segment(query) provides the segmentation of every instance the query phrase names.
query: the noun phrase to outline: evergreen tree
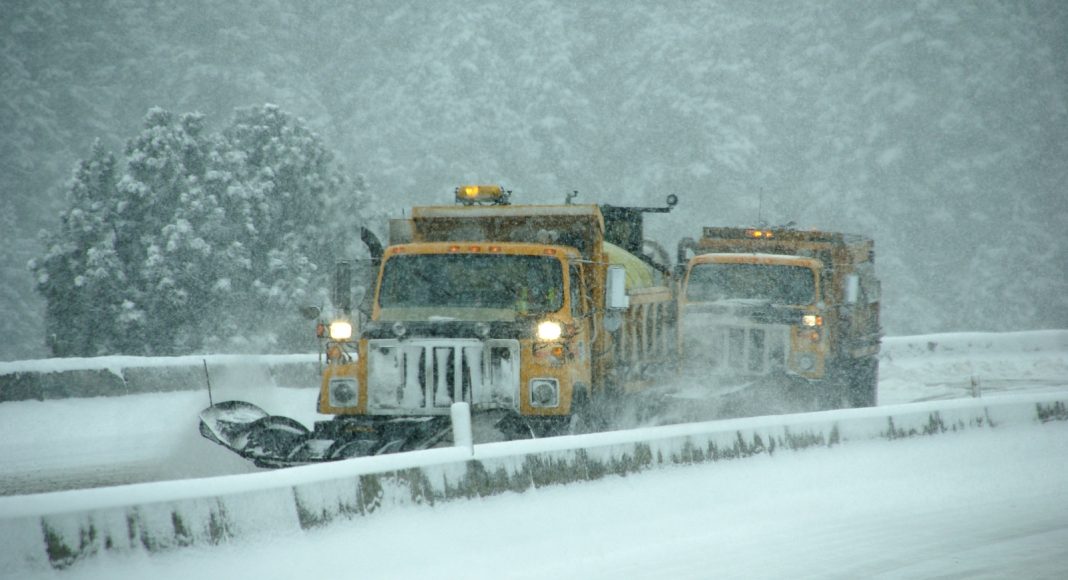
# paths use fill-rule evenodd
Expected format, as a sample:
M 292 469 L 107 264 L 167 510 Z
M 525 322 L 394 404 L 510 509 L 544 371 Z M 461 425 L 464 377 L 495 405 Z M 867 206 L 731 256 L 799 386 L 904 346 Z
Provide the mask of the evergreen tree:
M 261 107 L 238 110 L 232 124 L 222 133 L 215 176 L 226 176 L 212 181 L 213 199 L 218 199 L 234 226 L 218 233 L 215 239 L 225 239 L 228 276 L 217 295 L 221 320 L 229 318 L 231 328 L 255 320 L 262 330 L 254 334 L 264 341 L 290 342 L 300 339 L 290 333 L 306 329 L 296 317 L 299 306 L 323 302 L 331 265 L 336 259 L 353 256 L 352 233 L 358 231 L 360 215 L 367 210 L 360 179 L 351 185 L 319 138 L 300 122 L 271 104 Z
M 61 229 L 47 237 L 48 254 L 32 264 L 41 294 L 46 300 L 50 347 L 55 355 L 140 354 L 174 354 L 203 350 L 277 350 L 301 344 L 308 327 L 297 315 L 298 306 L 322 302 L 328 285 L 327 265 L 341 254 L 329 250 L 341 231 L 332 215 L 343 210 L 347 228 L 358 228 L 364 197 L 350 194 L 348 180 L 317 137 L 301 122 L 271 105 L 239 111 L 230 126 L 219 135 L 206 135 L 202 115 L 191 114 L 177 117 L 160 108 L 149 111 L 143 132 L 128 142 L 121 174 L 115 158 L 97 145 L 90 160 L 81 163 L 70 186 Z M 342 244 L 341 255 L 352 248 Z
M 114 309 L 120 292 L 126 285 L 126 274 L 115 252 L 117 237 L 115 204 L 117 160 L 96 141 L 89 159 L 78 165 L 68 190 L 68 207 L 62 217 L 59 229 L 42 237 L 48 251 L 42 259 L 30 263 L 36 277 L 36 289 L 46 300 L 46 342 L 54 353 L 69 356 L 89 356 L 110 351 L 114 335 L 110 323 L 116 319 Z

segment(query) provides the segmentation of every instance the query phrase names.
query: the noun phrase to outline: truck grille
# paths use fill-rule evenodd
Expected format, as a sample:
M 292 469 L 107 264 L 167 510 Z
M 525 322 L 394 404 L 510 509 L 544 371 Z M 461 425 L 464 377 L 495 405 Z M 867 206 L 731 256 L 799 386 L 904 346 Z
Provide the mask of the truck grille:
M 368 341 L 368 411 L 380 414 L 448 414 L 451 403 L 462 401 L 470 402 L 474 408 L 517 408 L 519 383 L 519 343 L 515 340 L 441 339 L 414 339 L 402 341 L 392 339 Z
M 789 326 L 780 325 L 753 325 L 693 324 L 688 320 L 685 340 L 687 362 L 703 370 L 742 375 L 761 375 L 784 369 L 790 340 Z

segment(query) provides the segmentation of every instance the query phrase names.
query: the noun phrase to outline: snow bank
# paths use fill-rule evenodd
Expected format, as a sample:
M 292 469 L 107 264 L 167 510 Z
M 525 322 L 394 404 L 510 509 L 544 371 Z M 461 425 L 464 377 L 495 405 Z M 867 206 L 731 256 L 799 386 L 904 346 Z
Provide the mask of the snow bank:
M 879 403 L 888 404 L 977 396 L 1013 392 L 1060 391 L 1068 382 L 1068 330 L 1044 330 L 1006 333 L 956 333 L 884 338 L 880 358 Z
M 1068 330 L 1035 330 L 1029 331 L 991 333 L 983 332 L 967 332 L 909 336 L 884 338 L 882 342 L 882 357 L 887 359 L 924 357 L 967 356 L 981 356 L 990 354 L 1060 352 L 1068 351 Z
M 233 538 L 306 529 L 410 504 L 436 504 L 460 498 L 480 497 L 617 476 L 666 467 L 774 455 L 812 447 L 832 447 L 870 439 L 894 440 L 971 429 L 1037 428 L 1051 420 L 1068 421 L 1068 392 L 931 402 L 820 413 L 761 417 L 475 446 L 473 451 L 450 448 L 360 459 L 251 474 L 0 498 L 0 542 L 7 547 L 0 556 L 0 570 L 16 564 L 62 567 L 112 551 L 158 551 L 190 546 L 224 543 Z
M 114 396 L 142 393 L 206 389 L 210 378 L 213 387 L 226 382 L 227 377 L 261 375 L 272 384 L 292 386 L 318 386 L 319 363 L 317 354 L 298 354 L 294 355 L 216 355 L 165 357 L 110 356 L 106 357 L 41 359 L 0 363 L 0 402 L 28 400 L 44 400 L 77 397 Z

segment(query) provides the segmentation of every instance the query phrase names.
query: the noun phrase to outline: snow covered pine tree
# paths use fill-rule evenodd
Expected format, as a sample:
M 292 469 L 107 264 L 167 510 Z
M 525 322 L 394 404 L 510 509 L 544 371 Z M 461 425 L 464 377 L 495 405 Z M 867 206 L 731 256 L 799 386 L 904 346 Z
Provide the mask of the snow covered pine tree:
M 47 302 L 48 345 L 56 356 L 88 356 L 114 353 L 156 355 L 205 351 L 277 351 L 294 347 L 304 337 L 297 307 L 322 300 L 315 293 L 326 285 L 317 280 L 344 249 L 328 245 L 341 227 L 356 228 L 364 201 L 361 181 L 348 179 L 317 135 L 273 105 L 238 110 L 231 124 L 219 135 L 206 135 L 203 116 L 194 113 L 177 116 L 158 108 L 148 111 L 143 131 L 127 143 L 122 166 L 98 144 L 89 160 L 80 163 L 68 190 L 68 205 L 58 230 L 45 234 L 46 256 L 31 262 L 37 289 Z M 350 221 L 343 226 L 335 216 L 341 215 Z

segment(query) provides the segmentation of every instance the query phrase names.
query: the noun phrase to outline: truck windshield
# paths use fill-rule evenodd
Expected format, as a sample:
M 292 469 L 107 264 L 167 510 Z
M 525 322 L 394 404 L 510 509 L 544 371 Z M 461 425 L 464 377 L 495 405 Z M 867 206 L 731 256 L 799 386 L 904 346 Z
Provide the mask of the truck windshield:
M 689 301 L 700 302 L 739 299 L 768 301 L 775 304 L 803 305 L 815 302 L 815 275 L 812 269 L 796 266 L 750 264 L 699 264 L 692 269 L 687 284 L 686 297 Z
M 434 307 L 511 309 L 521 312 L 551 312 L 559 310 L 563 303 L 563 266 L 561 261 L 553 257 L 503 254 L 404 254 L 392 256 L 385 264 L 378 301 L 382 308 L 419 308 Z

